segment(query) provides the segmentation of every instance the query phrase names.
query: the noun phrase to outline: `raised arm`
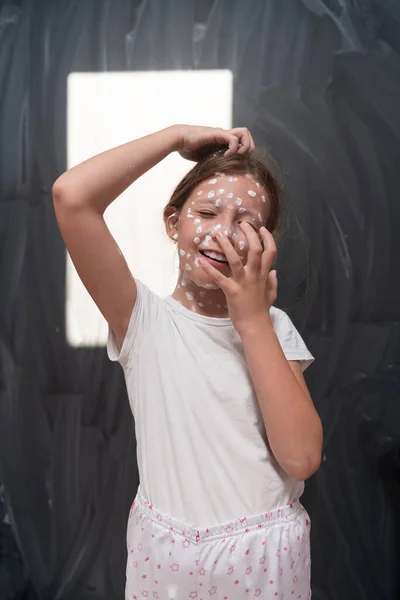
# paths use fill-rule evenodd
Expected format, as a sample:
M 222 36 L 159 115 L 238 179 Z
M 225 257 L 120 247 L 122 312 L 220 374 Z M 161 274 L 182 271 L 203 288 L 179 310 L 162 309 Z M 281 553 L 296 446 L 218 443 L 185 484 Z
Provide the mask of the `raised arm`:
M 62 236 L 75 267 L 86 288 L 115 333 L 119 343 L 122 344 L 136 298 L 136 284 L 125 260 L 103 217 L 106 208 L 127 188 L 137 179 L 173 151 L 179 149 L 180 133 L 178 127 L 171 127 L 153 134 L 106 151 L 68 170 L 57 179 L 53 186 L 53 198 L 56 215 Z
M 53 186 L 53 199 L 57 219 L 65 244 L 77 271 L 86 288 L 114 332 L 120 345 L 122 346 L 136 298 L 136 286 L 135 281 L 121 252 L 105 223 L 103 216 L 106 209 L 115 199 L 137 179 L 173 151 L 179 151 L 184 158 L 196 161 L 213 147 L 224 145 L 228 147 L 226 154 L 246 151 L 252 142 L 244 129 L 229 130 L 183 125 L 174 125 L 163 130 L 104 152 L 68 170 L 57 179 Z

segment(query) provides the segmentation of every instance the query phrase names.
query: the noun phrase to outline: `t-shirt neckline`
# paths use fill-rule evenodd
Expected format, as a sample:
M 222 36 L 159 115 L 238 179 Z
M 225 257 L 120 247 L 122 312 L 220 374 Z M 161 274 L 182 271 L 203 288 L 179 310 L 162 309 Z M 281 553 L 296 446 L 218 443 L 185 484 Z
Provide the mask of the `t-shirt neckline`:
M 187 308 L 178 301 L 171 296 L 167 296 L 165 300 L 172 308 L 173 310 L 178 312 L 187 318 L 210 325 L 217 326 L 232 326 L 232 320 L 228 317 L 213 317 L 199 314 L 194 312 Z

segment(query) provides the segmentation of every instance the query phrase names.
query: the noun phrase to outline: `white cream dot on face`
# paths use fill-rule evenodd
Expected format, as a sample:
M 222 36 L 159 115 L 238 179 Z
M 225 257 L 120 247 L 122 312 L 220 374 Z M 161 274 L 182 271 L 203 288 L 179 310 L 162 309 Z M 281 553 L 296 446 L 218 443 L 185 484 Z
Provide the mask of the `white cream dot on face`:
M 197 233 L 202 233 L 202 227 L 201 225 L 197 227 L 196 232 Z
M 193 223 L 196 225 L 197 225 L 202 222 L 201 221 L 199 218 L 196 218 Z
M 238 212 L 240 213 L 244 213 L 245 212 L 245 208 L 240 208 Z
M 208 198 L 213 198 L 215 195 L 214 191 L 210 191 L 208 194 Z
M 185 295 L 188 300 L 193 300 L 193 296 L 190 292 L 186 292 Z
M 192 269 L 190 265 L 188 264 L 185 265 L 185 270 L 187 271 L 191 271 Z
M 218 190 L 218 194 L 221 195 L 223 194 L 225 190 L 222 188 Z
M 204 296 L 205 296 L 207 292 L 205 291 L 200 291 L 199 293 L 200 297 L 204 298 Z
M 227 196 L 227 198 L 233 198 L 234 194 L 232 193 L 228 193 Z
M 230 203 L 228 203 L 227 207 L 228 209 L 232 209 L 235 207 Z
M 199 267 L 199 260 L 196 258 L 194 261 L 194 265 L 195 267 Z
M 263 194 L 261 197 L 262 202 L 265 202 L 266 200 L 265 196 Z
M 187 213 L 187 218 L 194 218 L 193 214 L 189 213 Z
M 236 205 L 240 206 L 242 204 L 242 200 L 241 198 L 237 198 L 236 201 Z
M 197 196 L 198 196 L 202 195 L 203 191 L 201 190 L 197 192 Z
M 205 246 L 203 247 L 208 247 L 211 240 L 212 239 L 210 235 L 206 235 L 204 241 L 203 245 Z
M 247 192 L 249 196 L 254 198 L 256 196 L 256 192 L 252 190 L 248 190 L 248 192 Z
M 210 282 L 211 283 L 207 283 L 202 286 L 203 287 L 207 289 L 211 289 L 213 290 L 218 289 L 218 285 Z
M 259 222 L 262 222 L 263 219 L 261 213 L 260 214 L 259 212 L 258 217 Z
M 239 243 L 239 249 L 242 250 L 243 250 L 245 246 L 245 242 L 242 240 L 240 240 Z
M 199 307 L 203 307 L 204 305 L 204 304 L 200 302 L 198 303 Z
M 257 188 L 260 188 L 260 184 L 261 183 L 257 182 L 256 183 Z
M 208 184 L 212 185 L 210 184 L 214 184 L 217 183 L 217 179 L 215 178 L 210 180 L 209 179 Z
M 173 239 L 176 240 L 178 239 L 178 234 L 177 233 L 173 235 Z
M 218 198 L 215 202 L 215 206 L 217 207 L 221 206 L 221 200 L 219 199 Z
M 235 176 L 233 179 L 234 182 L 237 182 L 238 180 L 237 176 L 236 178 Z
M 182 257 L 185 256 L 186 253 L 185 250 L 181 249 L 180 248 L 179 253 Z
M 195 237 L 194 240 L 193 240 L 196 245 L 198 245 L 200 243 L 200 239 L 199 237 Z
M 186 257 L 188 260 L 191 256 L 191 255 L 189 252 L 187 255 L 186 253 Z

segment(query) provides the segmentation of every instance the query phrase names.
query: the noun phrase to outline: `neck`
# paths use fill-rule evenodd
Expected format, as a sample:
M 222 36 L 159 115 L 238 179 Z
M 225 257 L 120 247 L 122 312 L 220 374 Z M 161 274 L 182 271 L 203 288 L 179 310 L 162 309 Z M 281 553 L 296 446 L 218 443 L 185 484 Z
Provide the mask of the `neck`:
M 179 302 L 186 308 L 196 313 L 206 316 L 223 318 L 229 316 L 228 311 L 225 294 L 220 288 L 214 289 L 209 289 L 198 286 L 183 273 L 181 272 L 175 289 L 172 295 L 173 298 Z

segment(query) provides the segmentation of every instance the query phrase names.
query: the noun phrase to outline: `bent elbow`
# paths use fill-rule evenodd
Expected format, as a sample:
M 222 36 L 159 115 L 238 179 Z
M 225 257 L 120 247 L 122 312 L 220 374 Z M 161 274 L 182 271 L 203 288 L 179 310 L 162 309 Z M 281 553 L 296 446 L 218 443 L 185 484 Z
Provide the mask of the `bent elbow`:
M 53 202 L 54 204 L 59 203 L 61 202 L 59 201 L 64 201 L 65 195 L 65 187 L 62 181 L 62 175 L 53 183 L 52 190 L 52 194 Z
M 316 455 L 308 457 L 304 460 L 293 463 L 285 469 L 286 473 L 292 477 L 296 480 L 301 482 L 307 480 L 319 470 L 321 463 L 321 454 Z
M 72 188 L 71 184 L 70 184 L 63 179 L 64 173 L 55 181 L 52 187 L 52 192 L 53 204 L 57 214 L 61 214 L 62 211 L 67 210 L 81 210 L 86 206 L 81 194 L 77 193 L 75 188 Z

